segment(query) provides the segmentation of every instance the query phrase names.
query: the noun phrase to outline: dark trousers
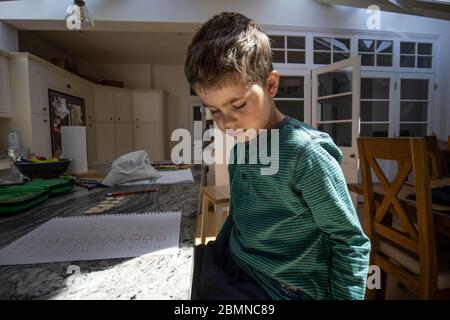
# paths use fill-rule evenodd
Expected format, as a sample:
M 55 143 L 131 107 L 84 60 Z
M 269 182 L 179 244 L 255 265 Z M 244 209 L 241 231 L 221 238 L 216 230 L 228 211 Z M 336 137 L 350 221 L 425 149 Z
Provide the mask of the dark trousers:
M 196 300 L 200 299 L 205 300 L 215 300 L 219 299 L 226 300 L 267 300 L 271 299 L 267 293 L 257 282 L 252 279 L 238 266 L 230 255 L 229 246 L 229 238 L 226 236 L 221 236 L 214 241 L 210 241 L 207 245 L 200 245 L 195 247 L 194 252 L 194 268 L 191 299 Z

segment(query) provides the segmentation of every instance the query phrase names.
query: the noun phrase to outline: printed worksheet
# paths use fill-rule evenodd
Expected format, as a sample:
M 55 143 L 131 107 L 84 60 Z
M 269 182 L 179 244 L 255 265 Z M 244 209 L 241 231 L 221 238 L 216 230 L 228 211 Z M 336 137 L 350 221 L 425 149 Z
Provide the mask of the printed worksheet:
M 181 212 L 154 212 L 135 214 L 118 214 L 90 216 L 58 217 L 50 220 L 34 230 L 0 250 L 0 265 L 13 265 L 73 261 L 134 257 L 146 255 L 173 254 L 177 252 L 179 243 Z

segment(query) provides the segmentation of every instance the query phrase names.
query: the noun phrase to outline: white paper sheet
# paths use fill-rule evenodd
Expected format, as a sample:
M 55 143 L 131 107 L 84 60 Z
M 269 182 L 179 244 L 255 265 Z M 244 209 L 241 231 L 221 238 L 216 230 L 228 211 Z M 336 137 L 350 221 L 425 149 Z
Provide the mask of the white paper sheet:
M 174 254 L 178 251 L 181 216 L 181 212 L 151 212 L 140 214 L 122 214 L 57 218 L 52 219 L 11 244 L 0 250 L 0 265 L 12 265 L 57 262 L 91 260 L 134 257 L 150 254 Z
M 162 175 L 158 179 L 152 180 L 144 180 L 129 182 L 120 185 L 139 185 L 156 184 L 154 183 L 163 184 L 170 184 L 187 181 L 192 182 L 194 181 L 191 169 L 184 169 L 180 170 L 175 170 L 161 171 L 157 171 Z

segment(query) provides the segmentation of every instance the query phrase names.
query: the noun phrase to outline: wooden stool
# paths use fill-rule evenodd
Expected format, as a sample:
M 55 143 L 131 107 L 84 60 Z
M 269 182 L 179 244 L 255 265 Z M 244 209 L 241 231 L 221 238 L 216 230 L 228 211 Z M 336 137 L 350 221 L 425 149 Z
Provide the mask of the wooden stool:
M 229 206 L 230 202 L 230 195 L 229 186 L 208 186 L 202 188 L 202 207 L 199 233 L 200 243 L 202 244 L 206 244 L 206 240 L 207 230 L 211 230 L 212 227 L 222 226 L 227 216 L 227 215 L 223 213 L 223 206 Z M 209 207 L 210 203 L 214 205 L 214 212 L 208 212 Z M 217 234 L 216 227 L 213 233 Z M 222 210 L 218 210 L 219 207 Z

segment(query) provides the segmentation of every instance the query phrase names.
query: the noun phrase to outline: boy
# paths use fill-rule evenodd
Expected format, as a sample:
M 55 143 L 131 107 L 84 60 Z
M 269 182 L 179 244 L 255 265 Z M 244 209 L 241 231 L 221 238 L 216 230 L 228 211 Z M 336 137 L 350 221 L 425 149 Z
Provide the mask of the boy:
M 272 65 L 272 55 L 269 39 L 253 21 L 238 13 L 222 13 L 208 20 L 195 35 L 188 50 L 185 71 L 189 83 L 201 99 L 205 107 L 211 111 L 216 124 L 223 131 L 233 129 L 238 138 L 251 129 L 279 129 L 279 171 L 272 175 L 260 175 L 261 164 L 236 164 L 236 160 L 229 165 L 231 200 L 230 213 L 216 240 L 196 248 L 192 299 L 364 299 L 370 244 L 362 230 L 347 190 L 345 181 L 339 164 L 343 155 L 329 136 L 297 120 L 283 115 L 276 107 L 273 100 L 279 86 L 279 75 Z

